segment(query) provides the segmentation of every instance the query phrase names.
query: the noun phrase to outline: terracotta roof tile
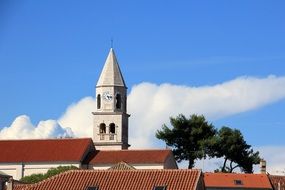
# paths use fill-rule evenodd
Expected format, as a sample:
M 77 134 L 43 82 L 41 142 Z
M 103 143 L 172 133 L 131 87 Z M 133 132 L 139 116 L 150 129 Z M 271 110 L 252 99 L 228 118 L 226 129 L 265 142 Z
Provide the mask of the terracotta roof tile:
M 277 190 L 285 190 L 285 176 L 269 175 L 269 178 L 274 189 Z
M 21 190 L 28 187 L 30 186 L 26 184 L 16 184 L 13 186 L 13 190 Z
M 135 170 L 136 168 L 124 162 L 120 162 L 110 167 L 108 170 Z
M 82 138 L 80 139 L 46 139 L 42 140 L 36 139 L 38 140 L 0 140 L 0 149 L 1 151 L 0 162 L 6 162 L 10 163 L 21 162 L 42 162 L 49 161 L 47 162 L 54 161 L 81 161 L 86 152 L 91 145 L 93 145 L 91 138 Z
M 110 189 L 119 190 L 152 190 L 154 186 L 162 186 L 167 185 L 167 190 L 192 190 L 196 189 L 202 185 L 198 185 L 201 174 L 201 170 L 179 170 L 174 170 L 98 170 L 80 170 L 68 171 L 41 182 L 32 185 L 28 185 L 21 190 L 86 190 L 88 186 L 89 187 L 94 186 L 99 186 L 99 190 L 112 190 Z M 20 190 L 18 187 L 17 190 Z
M 127 163 L 130 164 L 134 164 L 155 163 L 164 163 L 167 157 L 172 154 L 171 150 L 164 149 L 166 150 L 120 150 L 96 151 L 96 153 L 94 157 L 90 160 L 90 164 L 95 164 L 93 165 L 100 164 L 114 164 L 118 163 L 122 161 Z
M 205 173 L 204 176 L 204 181 L 206 188 L 214 187 L 225 188 L 255 188 L 272 189 L 270 182 L 266 174 L 246 174 L 226 173 Z M 239 185 L 235 184 L 235 180 L 240 180 L 242 184 L 243 185 Z

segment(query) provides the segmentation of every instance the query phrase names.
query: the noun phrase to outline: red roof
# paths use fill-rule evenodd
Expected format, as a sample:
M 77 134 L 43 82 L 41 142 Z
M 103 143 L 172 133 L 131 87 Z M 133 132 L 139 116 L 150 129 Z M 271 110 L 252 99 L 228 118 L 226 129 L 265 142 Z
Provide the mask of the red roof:
M 199 180 L 201 175 L 201 170 L 175 170 L 78 170 L 68 171 L 33 185 L 27 185 L 24 189 L 22 185 L 19 189 L 15 184 L 15 189 L 20 190 L 20 189 L 25 190 L 86 190 L 87 187 L 98 186 L 100 190 L 109 190 L 113 189 L 118 190 L 135 190 L 133 189 L 142 190 L 152 190 L 154 186 L 167 186 L 167 190 L 194 190 L 202 188 L 201 180 Z
M 94 146 L 91 138 L 84 138 L 80 139 L 56 139 L 34 140 L 0 140 L 0 150 L 1 154 L 0 158 L 0 162 L 12 163 L 19 162 L 40 162 L 63 161 L 82 161 L 84 157 L 90 146 Z
M 204 181 L 206 188 L 253 188 L 272 189 L 270 182 L 266 174 L 246 174 L 226 173 L 205 173 L 204 176 Z M 240 184 L 236 184 L 235 180 L 236 181 L 240 181 Z
M 26 184 L 14 184 L 13 186 L 13 190 L 21 190 L 26 188 L 30 185 Z
M 172 151 L 170 150 L 164 149 L 166 150 L 110 150 L 106 151 L 102 150 L 100 151 L 96 151 L 96 152 L 95 156 L 91 159 L 90 164 L 116 164 L 123 161 L 124 162 L 131 164 L 135 164 L 156 163 L 164 163 L 168 156 L 172 155 Z
M 269 178 L 274 188 L 274 189 L 279 190 L 285 190 L 285 176 L 271 175 L 269 175 Z

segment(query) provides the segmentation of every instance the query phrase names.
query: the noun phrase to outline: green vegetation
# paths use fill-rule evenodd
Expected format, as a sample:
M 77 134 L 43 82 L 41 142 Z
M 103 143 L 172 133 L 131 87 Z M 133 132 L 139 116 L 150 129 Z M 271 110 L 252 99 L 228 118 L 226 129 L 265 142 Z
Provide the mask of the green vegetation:
M 188 168 L 194 168 L 195 160 L 204 158 L 207 156 L 210 158 L 224 158 L 224 164 L 218 169 L 215 171 L 226 172 L 233 172 L 233 170 L 239 167 L 244 173 L 253 173 L 253 164 L 258 164 L 260 160 L 259 152 L 254 152 L 250 145 L 247 144 L 239 130 L 227 127 L 223 127 L 218 130 L 211 124 L 207 122 L 207 121 L 203 115 L 191 115 L 188 120 L 184 115 L 180 114 L 176 118 L 170 117 L 171 129 L 164 124 L 161 130 L 156 131 L 156 137 L 166 142 L 167 145 L 172 147 L 175 158 L 178 162 L 185 160 L 189 161 Z
M 246 173 L 253 173 L 253 165 L 260 162 L 259 152 L 254 152 L 250 145 L 247 144 L 242 135 L 240 131 L 236 129 L 232 129 L 228 127 L 222 127 L 215 136 L 212 140 L 209 146 L 210 151 L 209 155 L 212 157 L 224 158 L 223 166 L 216 170 L 216 172 L 227 172 L 232 173 L 235 168 L 240 167 L 241 170 Z M 233 163 L 237 163 L 234 166 Z
M 180 114 L 175 118 L 171 117 L 170 122 L 173 127 L 172 130 L 164 124 L 162 127 L 162 130 L 158 130 L 156 134 L 157 138 L 165 141 L 168 146 L 174 147 L 173 152 L 176 159 L 179 163 L 183 160 L 188 160 L 189 163 L 187 168 L 191 169 L 194 165 L 194 161 L 201 158 L 205 157 L 205 146 L 207 143 L 208 139 L 210 139 L 216 134 L 216 130 L 215 130 L 213 125 L 207 122 L 204 116 L 191 115 L 189 120 L 184 115 Z
M 43 180 L 55 175 L 56 175 L 69 170 L 73 170 L 78 169 L 77 167 L 73 166 L 60 166 L 56 168 L 52 168 L 47 171 L 47 173 L 43 174 L 33 174 L 29 176 L 26 176 L 20 179 L 21 182 L 28 183 L 36 183 Z

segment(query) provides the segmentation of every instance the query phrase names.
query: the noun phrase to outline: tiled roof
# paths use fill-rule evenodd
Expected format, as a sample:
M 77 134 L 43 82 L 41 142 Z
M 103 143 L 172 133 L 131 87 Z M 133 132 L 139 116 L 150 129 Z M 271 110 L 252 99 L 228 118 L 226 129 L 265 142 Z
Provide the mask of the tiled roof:
M 13 190 L 21 190 L 26 188 L 30 186 L 27 184 L 16 184 L 14 185 L 13 186 Z
M 86 152 L 91 145 L 93 146 L 93 142 L 92 142 L 91 138 L 83 138 L 79 139 L 56 139 L 34 140 L 0 140 L 0 149 L 1 151 L 0 162 L 12 163 L 19 162 L 42 162 L 49 161 L 47 162 L 56 161 L 81 161 Z
M 285 176 L 269 175 L 269 178 L 274 189 L 275 190 L 285 190 Z
M 172 150 L 163 149 L 165 150 L 119 150 L 97 151 L 96 155 L 91 159 L 90 164 L 95 164 L 93 165 L 100 164 L 115 164 L 122 161 L 125 162 L 129 164 L 136 164 L 157 163 L 164 163 L 167 157 L 172 154 Z
M 16 180 L 12 180 L 13 182 L 13 189 L 11 190 L 20 190 L 27 187 L 27 186 L 31 184 L 26 183 Z M 9 189 L 8 187 L 7 189 Z
M 246 174 L 226 173 L 205 173 L 204 176 L 204 181 L 206 188 L 211 188 L 209 187 L 216 188 L 214 187 L 223 188 L 257 188 L 268 189 L 272 189 L 270 182 L 266 174 Z M 240 184 L 236 184 L 235 181 L 239 181 L 242 183 Z
M 28 185 L 21 190 L 85 190 L 89 187 L 99 186 L 99 190 L 152 190 L 154 186 L 162 186 L 166 185 L 168 190 L 193 190 L 197 188 L 201 174 L 201 170 L 174 170 L 98 170 L 78 170 L 68 171 L 33 185 Z M 19 190 L 21 189 L 16 187 Z
M 108 170 L 135 170 L 136 168 L 124 162 L 120 162 L 116 164 L 109 168 Z

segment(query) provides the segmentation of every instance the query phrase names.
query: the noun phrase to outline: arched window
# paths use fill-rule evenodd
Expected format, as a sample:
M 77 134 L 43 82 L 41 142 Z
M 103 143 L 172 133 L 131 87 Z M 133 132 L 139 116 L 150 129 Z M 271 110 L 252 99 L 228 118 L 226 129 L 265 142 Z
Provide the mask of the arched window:
M 115 134 L 115 124 L 114 123 L 110 123 L 109 128 L 109 133 L 114 134 Z
M 110 123 L 109 126 L 109 140 L 114 140 L 115 138 L 115 124 L 114 123 Z
M 101 107 L 101 95 L 99 93 L 97 96 L 97 109 L 100 109 Z
M 121 95 L 119 94 L 117 94 L 116 97 L 116 107 L 117 109 L 121 109 L 121 103 L 122 103 L 121 99 Z
M 100 132 L 99 130 L 100 134 L 105 134 L 106 132 L 106 124 L 105 123 L 101 123 L 99 127 L 100 127 Z

